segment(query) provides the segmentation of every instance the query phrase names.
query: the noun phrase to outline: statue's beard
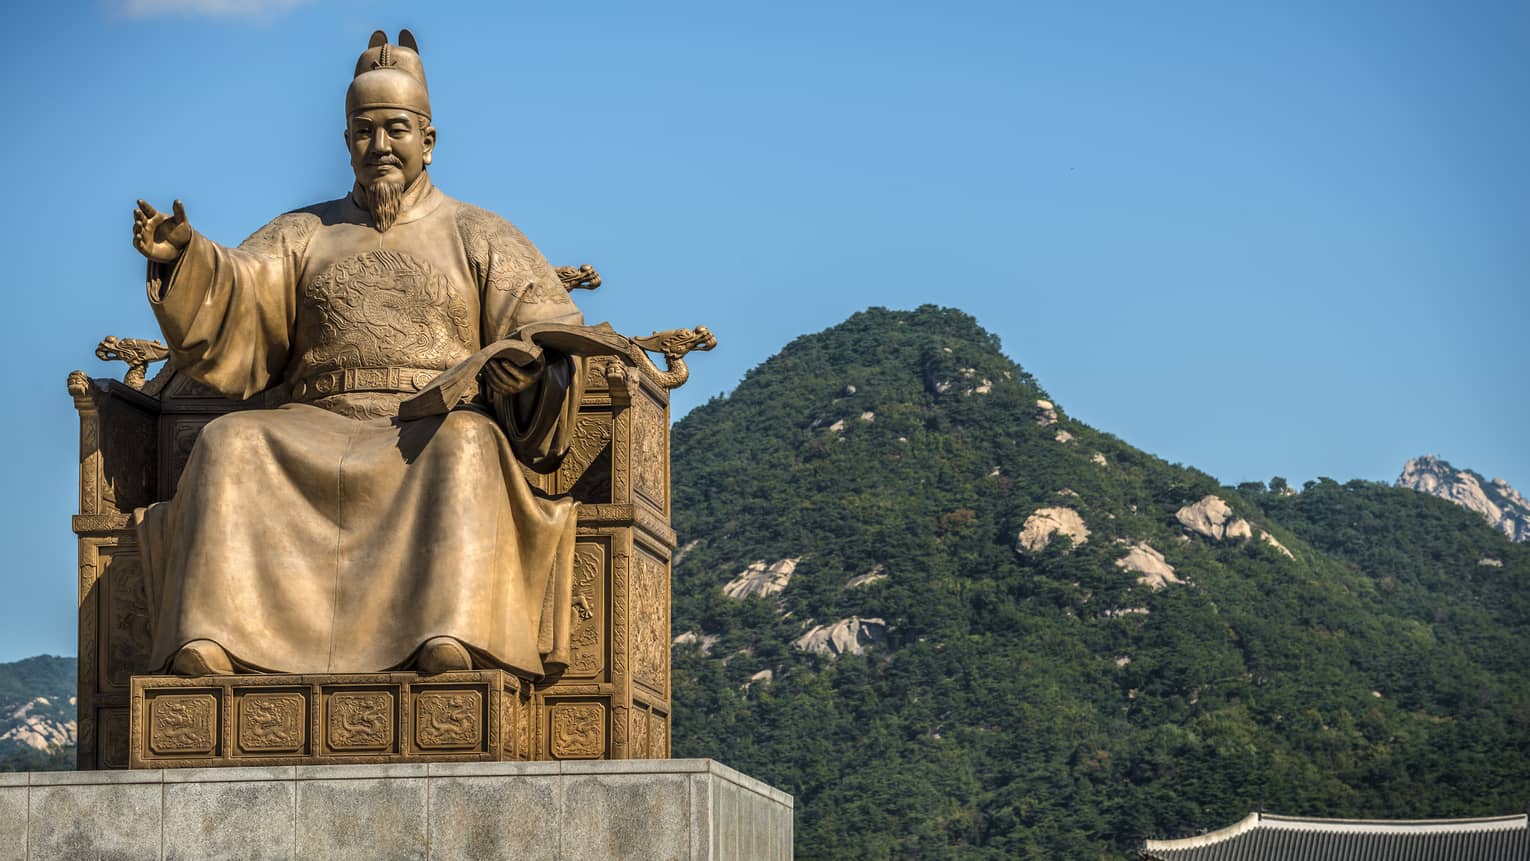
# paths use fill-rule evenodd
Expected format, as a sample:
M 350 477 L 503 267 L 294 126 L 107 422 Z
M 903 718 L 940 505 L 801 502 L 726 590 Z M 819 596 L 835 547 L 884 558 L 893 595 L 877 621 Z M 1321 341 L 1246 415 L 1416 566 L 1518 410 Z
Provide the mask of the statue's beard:
M 376 229 L 380 232 L 385 232 L 391 228 L 399 215 L 405 190 L 403 178 L 400 174 L 396 179 L 391 176 L 379 179 L 366 187 L 366 199 Z

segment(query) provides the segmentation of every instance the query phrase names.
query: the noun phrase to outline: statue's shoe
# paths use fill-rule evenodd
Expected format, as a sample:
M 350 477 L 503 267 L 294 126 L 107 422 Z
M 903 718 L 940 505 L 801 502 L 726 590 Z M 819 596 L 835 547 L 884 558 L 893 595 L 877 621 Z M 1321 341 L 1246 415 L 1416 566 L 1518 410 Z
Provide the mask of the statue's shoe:
M 234 673 L 233 665 L 226 651 L 215 642 L 203 639 L 189 642 L 177 652 L 171 663 L 171 671 L 178 675 L 194 677 L 213 675 L 229 675 Z
M 468 651 L 455 639 L 443 636 L 429 639 L 421 647 L 414 665 L 418 671 L 425 674 L 432 674 L 455 671 L 472 670 L 472 659 Z

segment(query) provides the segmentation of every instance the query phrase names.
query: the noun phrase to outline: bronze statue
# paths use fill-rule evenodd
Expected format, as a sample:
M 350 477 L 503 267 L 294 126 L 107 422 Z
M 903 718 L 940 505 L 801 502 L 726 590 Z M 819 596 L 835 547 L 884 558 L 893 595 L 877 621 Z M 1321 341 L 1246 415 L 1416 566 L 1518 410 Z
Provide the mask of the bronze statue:
M 198 439 L 173 498 L 135 513 L 157 623 L 150 662 L 179 674 L 368 672 L 407 667 L 429 673 L 497 666 L 537 678 L 557 671 L 568 659 L 575 504 L 535 492 L 521 471 L 554 469 L 570 441 L 582 386 L 581 357 L 551 348 L 522 360 L 479 356 L 471 379 L 453 389 L 451 401 L 419 418 L 399 418 L 400 405 L 483 348 L 533 324 L 575 329 L 583 322 L 558 273 L 511 223 L 447 196 L 432 184 L 428 170 L 436 139 L 420 54 L 408 30 L 392 45 L 379 30 L 361 55 L 346 97 L 346 141 L 356 182 L 348 195 L 279 216 L 235 248 L 222 247 L 193 230 L 178 200 L 168 215 L 139 200 L 132 241 L 148 260 L 148 295 L 177 369 L 229 398 L 246 398 L 276 385 L 289 388 L 289 401 L 278 409 L 237 411 L 211 421 Z

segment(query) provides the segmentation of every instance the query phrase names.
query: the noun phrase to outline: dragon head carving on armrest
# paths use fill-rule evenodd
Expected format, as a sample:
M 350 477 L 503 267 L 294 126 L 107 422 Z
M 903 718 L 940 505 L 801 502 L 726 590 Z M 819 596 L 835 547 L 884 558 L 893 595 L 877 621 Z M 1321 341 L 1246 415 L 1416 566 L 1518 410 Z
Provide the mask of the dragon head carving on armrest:
M 125 384 L 134 389 L 142 389 L 145 383 L 147 366 L 151 363 L 169 358 L 169 350 L 166 345 L 156 340 L 109 336 L 100 342 L 96 350 L 96 356 L 103 361 L 119 360 L 128 364 L 129 368 L 123 380 Z

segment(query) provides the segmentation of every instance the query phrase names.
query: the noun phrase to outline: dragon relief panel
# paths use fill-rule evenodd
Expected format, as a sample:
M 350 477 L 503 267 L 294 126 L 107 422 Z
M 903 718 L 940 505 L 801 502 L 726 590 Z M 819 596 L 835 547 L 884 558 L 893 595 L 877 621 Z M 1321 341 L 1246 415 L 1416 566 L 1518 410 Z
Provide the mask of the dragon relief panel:
M 157 755 L 191 755 L 212 753 L 217 748 L 218 696 L 208 693 L 157 696 L 149 702 L 148 749 Z
M 326 704 L 327 747 L 339 751 L 387 750 L 394 745 L 394 698 L 388 691 L 339 691 L 329 694 Z
M 581 542 L 576 544 L 574 558 L 571 633 L 571 656 L 567 675 L 574 677 L 592 677 L 600 674 L 604 664 L 604 639 L 605 548 L 599 543 Z
M 667 567 L 664 562 L 644 552 L 636 552 L 632 581 L 632 645 L 634 678 L 659 694 L 666 695 L 669 669 L 669 588 Z
M 483 716 L 484 709 L 482 692 L 473 690 L 450 690 L 446 691 L 420 691 L 414 699 L 414 743 L 422 749 L 475 749 L 481 747 L 484 736 Z
M 549 707 L 550 745 L 552 756 L 562 759 L 592 759 L 601 757 L 605 751 L 605 709 L 601 703 L 558 703 Z
M 239 697 L 237 708 L 237 741 L 241 752 L 256 753 L 291 753 L 303 750 L 306 740 L 307 697 L 295 691 L 247 693 Z

